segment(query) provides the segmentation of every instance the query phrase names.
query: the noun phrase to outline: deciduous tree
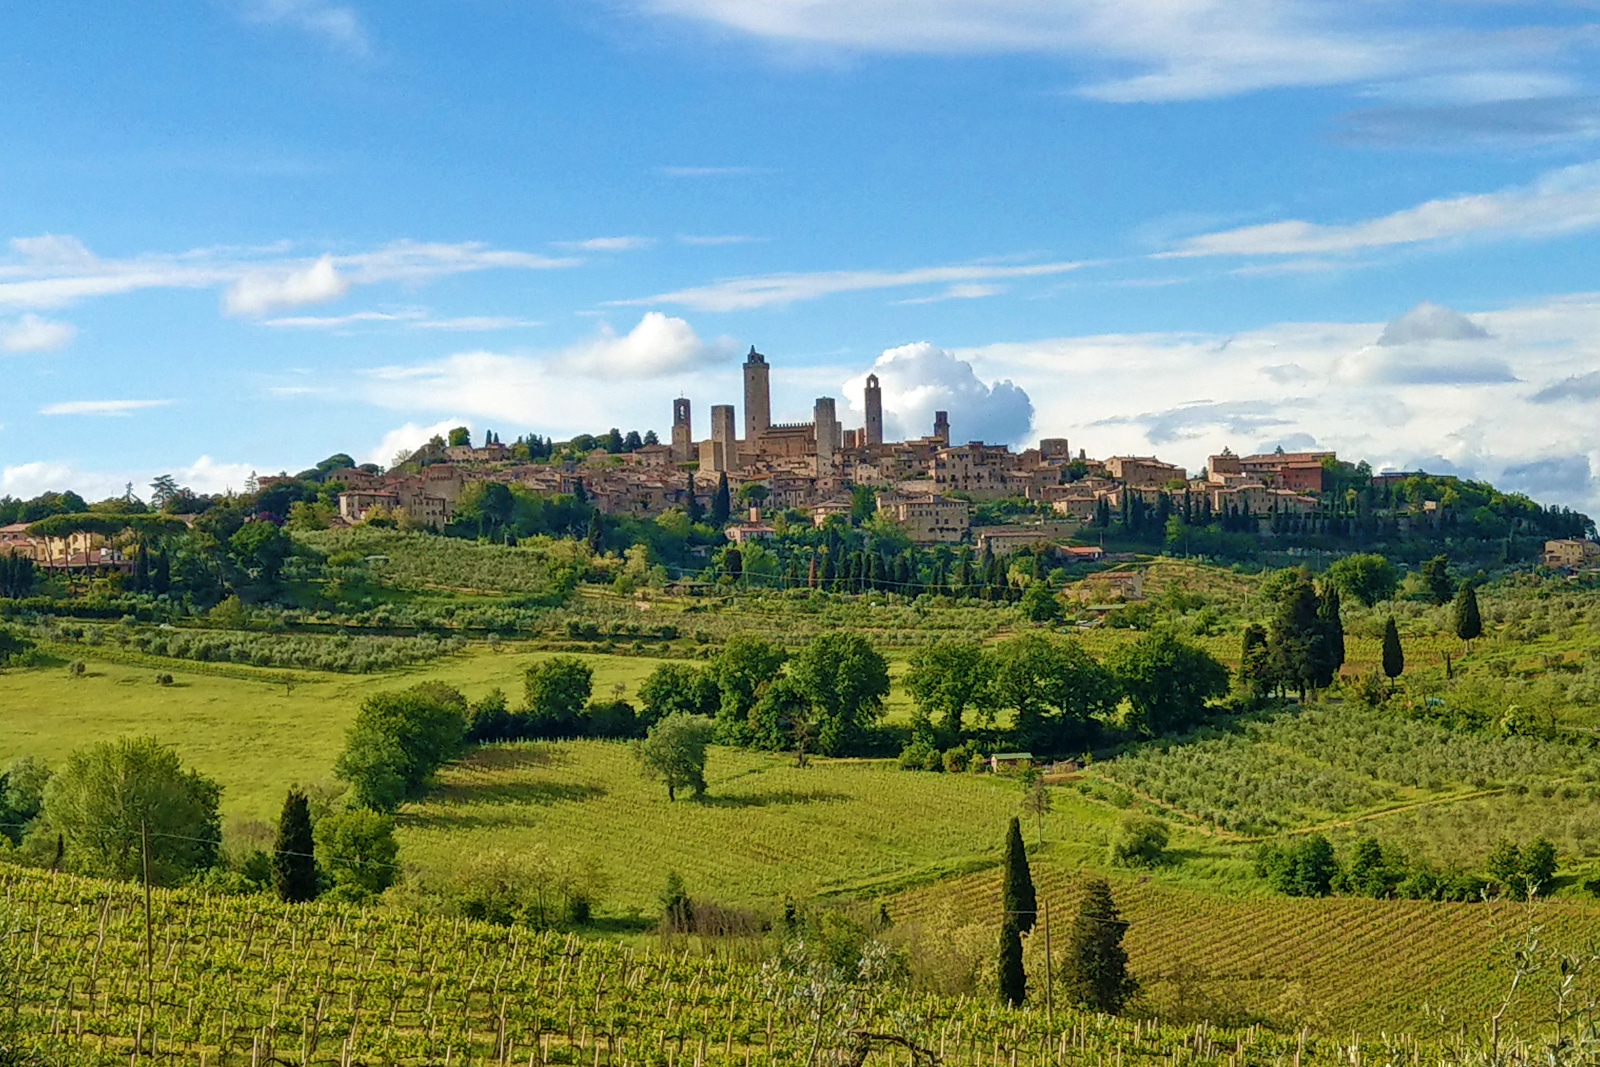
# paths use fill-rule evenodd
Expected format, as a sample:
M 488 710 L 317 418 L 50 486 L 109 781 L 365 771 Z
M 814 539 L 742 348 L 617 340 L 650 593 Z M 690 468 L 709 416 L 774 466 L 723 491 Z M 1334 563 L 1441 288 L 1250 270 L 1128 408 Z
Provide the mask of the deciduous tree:
M 706 786 L 704 775 L 707 748 L 713 736 L 713 725 L 710 719 L 678 713 L 669 716 L 652 726 L 645 739 L 637 743 L 636 752 L 646 775 L 660 779 L 666 786 L 670 801 L 675 799 L 678 790 L 688 788 L 696 799 L 704 794 Z
M 878 719 L 890 687 L 886 661 L 861 634 L 851 631 L 830 631 L 815 636 L 790 665 L 791 676 L 811 701 L 817 712 L 816 750 L 826 756 L 846 751 L 859 742 L 866 729 Z
M 1208 701 L 1227 692 L 1229 675 L 1226 668 L 1203 650 L 1179 640 L 1167 632 L 1149 633 L 1113 651 L 1107 658 L 1107 668 L 1132 705 L 1135 723 L 1146 736 L 1156 736 L 1189 728 L 1203 721 Z

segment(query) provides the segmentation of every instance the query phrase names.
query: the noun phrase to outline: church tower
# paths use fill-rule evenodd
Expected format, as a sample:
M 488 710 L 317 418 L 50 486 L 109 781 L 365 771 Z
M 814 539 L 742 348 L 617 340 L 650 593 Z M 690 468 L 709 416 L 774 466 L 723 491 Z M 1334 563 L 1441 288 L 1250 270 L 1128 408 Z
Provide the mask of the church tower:
M 869 374 L 866 379 L 865 390 L 865 414 L 864 445 L 869 446 L 883 445 L 883 418 L 881 389 L 877 375 Z
M 693 444 L 690 399 L 681 397 L 673 401 L 673 418 L 671 440 L 672 455 L 675 462 L 686 462 L 692 459 Z
M 764 356 L 752 346 L 744 364 L 744 440 L 752 446 L 756 439 L 770 427 L 770 404 L 769 367 Z

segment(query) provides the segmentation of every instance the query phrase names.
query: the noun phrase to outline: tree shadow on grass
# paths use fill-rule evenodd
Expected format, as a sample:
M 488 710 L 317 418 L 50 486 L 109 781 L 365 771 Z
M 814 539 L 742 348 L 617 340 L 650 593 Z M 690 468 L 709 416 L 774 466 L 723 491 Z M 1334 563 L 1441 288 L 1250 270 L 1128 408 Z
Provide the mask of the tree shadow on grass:
M 602 787 L 585 783 L 561 782 L 459 782 L 440 786 L 430 790 L 426 798 L 428 802 L 447 805 L 506 805 L 546 807 L 561 803 L 579 803 L 604 796 L 607 790 Z
M 807 792 L 785 790 L 765 793 L 733 795 L 709 795 L 701 798 L 701 803 L 711 807 L 742 808 L 777 806 L 795 806 L 805 804 L 843 802 L 856 799 L 847 793 L 816 791 Z

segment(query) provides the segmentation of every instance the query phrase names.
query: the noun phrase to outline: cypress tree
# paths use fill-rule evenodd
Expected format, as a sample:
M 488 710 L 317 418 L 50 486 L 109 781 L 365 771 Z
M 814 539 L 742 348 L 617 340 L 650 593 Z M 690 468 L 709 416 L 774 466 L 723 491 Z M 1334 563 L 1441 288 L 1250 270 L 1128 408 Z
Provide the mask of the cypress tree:
M 1313 646 L 1313 675 L 1315 684 L 1319 689 L 1331 684 L 1345 658 L 1345 647 L 1338 590 L 1329 583 L 1324 583 L 1317 602 L 1318 634 Z
M 1258 700 L 1264 698 L 1273 689 L 1273 668 L 1266 629 L 1259 624 L 1251 623 L 1243 630 L 1240 677 L 1247 684 Z
M 1382 643 L 1382 668 L 1385 675 L 1392 681 L 1402 674 L 1405 666 L 1403 650 L 1394 617 L 1390 616 L 1386 621 Z
M 165 593 L 170 589 L 170 561 L 167 550 L 163 547 L 156 553 L 150 576 L 150 591 L 158 596 Z
M 1019 818 L 1014 816 L 1010 820 L 1003 861 L 1004 876 L 1002 892 L 1002 902 L 1006 914 L 1017 926 L 1019 933 L 1027 933 L 1034 925 L 1037 908 L 1036 895 L 1021 833 Z
M 133 587 L 136 592 L 147 592 L 150 584 L 150 560 L 147 545 L 141 539 L 136 553 L 133 574 Z
M 710 516 L 712 525 L 720 528 L 726 525 L 729 519 L 731 509 L 729 488 L 726 472 L 719 473 L 719 480 L 714 494 L 712 498 Z
M 1137 983 L 1127 972 L 1127 954 L 1120 944 L 1128 927 L 1116 908 L 1108 885 L 1104 879 L 1096 877 L 1089 880 L 1070 934 L 1063 970 L 1064 990 L 1071 1001 L 1092 1009 L 1109 1013 L 1117 1013 L 1137 990 Z
M 685 504 L 686 515 L 691 524 L 698 524 L 704 519 L 704 509 L 695 491 L 694 477 L 692 473 L 688 476 L 687 493 Z
M 997 971 L 997 985 L 1000 999 L 1011 1007 L 1019 1006 L 1026 998 L 1026 976 L 1024 968 L 1021 935 L 1013 918 L 1008 913 L 1001 925 Z
M 1463 581 L 1457 594 L 1454 606 L 1454 620 L 1457 636 L 1469 644 L 1482 634 L 1482 622 L 1475 590 L 1469 581 Z
M 317 876 L 313 856 L 314 842 L 308 803 L 305 794 L 297 788 L 292 788 L 286 796 L 274 845 L 273 866 L 274 887 L 280 899 L 294 904 L 309 901 L 317 896 Z

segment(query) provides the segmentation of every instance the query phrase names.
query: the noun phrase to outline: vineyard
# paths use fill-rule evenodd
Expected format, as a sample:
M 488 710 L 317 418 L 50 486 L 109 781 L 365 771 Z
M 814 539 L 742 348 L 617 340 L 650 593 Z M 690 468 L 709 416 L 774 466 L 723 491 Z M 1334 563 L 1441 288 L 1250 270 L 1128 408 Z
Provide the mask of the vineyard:
M 1121 878 L 1112 887 L 1122 917 L 1131 923 L 1125 942 L 1130 968 L 1142 980 L 1142 1010 L 1165 1017 L 1240 1021 L 1262 1019 L 1279 1026 L 1310 1025 L 1330 1031 L 1404 1031 L 1436 1039 L 1482 1022 L 1506 994 L 1511 978 L 1509 951 L 1527 929 L 1527 909 L 1521 904 L 1463 904 L 1335 898 L 1318 899 L 1231 895 L 1174 888 L 1143 879 Z M 999 873 L 986 871 L 907 891 L 888 901 L 901 927 L 923 922 L 942 929 L 948 913 L 988 917 L 998 915 Z M 1579 950 L 1600 936 L 1600 906 L 1553 901 L 1538 905 L 1535 914 L 1547 945 Z M 1033 859 L 1033 875 L 1041 902 L 1048 900 L 1056 916 L 1072 916 L 1078 896 L 1078 871 L 1070 864 L 1051 861 L 1047 856 Z M 1509 1017 L 1528 1027 L 1548 1016 L 1555 979 L 1525 986 Z M 989 919 L 979 943 L 989 946 L 995 919 Z
M 998 1008 L 990 998 L 914 994 L 892 977 L 848 984 L 791 952 L 755 967 L 665 944 L 653 951 L 555 933 L 321 904 L 289 906 L 257 898 L 209 898 L 181 891 L 155 891 L 148 925 L 138 888 L 0 866 L 0 984 L 25 1044 L 51 1050 L 63 1063 L 114 1064 L 144 1061 L 210 1065 L 413 1064 L 754 1065 L 762 1067 L 841 1061 L 855 1052 L 878 1064 L 907 1063 L 913 1046 L 954 1067 L 1087 1063 L 1205 1067 L 1407 1061 L 1436 1052 L 1400 1035 L 1363 1043 L 1353 1035 L 1325 1036 L 1107 1017 L 1037 1004 L 1021 1010 Z M 874 954 L 868 952 L 859 972 L 871 977 Z
M 368 579 L 400 590 L 417 591 L 436 589 L 516 594 L 541 598 L 553 604 L 563 601 L 575 584 L 582 565 L 581 546 L 535 539 L 525 545 L 510 547 L 418 533 L 360 527 L 340 530 L 299 532 L 295 538 L 326 555 L 326 575 L 336 579 Z
M 601 903 L 608 913 L 649 913 L 669 871 L 677 870 L 691 893 L 732 904 L 774 906 L 788 896 L 803 900 L 813 894 L 931 875 L 972 860 L 998 856 L 1000 833 L 1021 795 L 1015 782 L 994 776 L 906 774 L 881 761 L 817 760 L 804 770 L 794 768 L 792 755 L 713 748 L 707 766 L 708 794 L 703 802 L 668 802 L 664 788 L 642 776 L 629 746 L 608 741 L 487 745 L 441 771 L 438 788 L 402 813 L 399 836 L 408 862 L 441 873 L 461 864 L 464 856 L 496 849 L 523 851 L 544 847 L 584 849 L 604 870 L 612 887 Z M 1110 812 L 1061 794 L 1060 816 L 1086 824 L 1110 821 Z
M 1241 723 L 1230 729 L 1209 729 L 1182 741 L 1154 743 L 1098 766 L 1096 772 L 1208 825 L 1244 834 L 1260 835 L 1313 824 L 1399 799 L 1423 799 L 1452 790 L 1483 790 L 1514 781 L 1569 777 L 1588 769 L 1588 754 L 1575 746 L 1533 738 L 1460 732 L 1378 711 L 1363 710 L 1347 703 L 1336 706 L 1321 706 Z

